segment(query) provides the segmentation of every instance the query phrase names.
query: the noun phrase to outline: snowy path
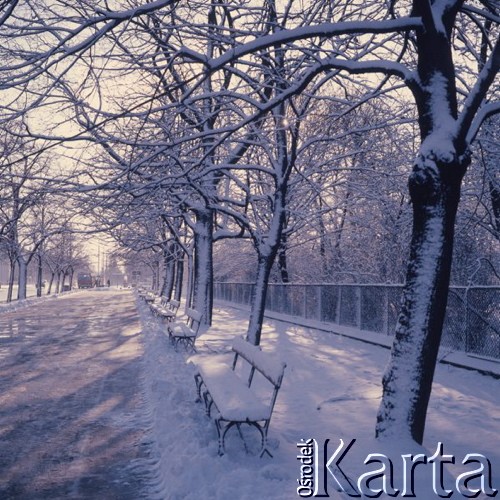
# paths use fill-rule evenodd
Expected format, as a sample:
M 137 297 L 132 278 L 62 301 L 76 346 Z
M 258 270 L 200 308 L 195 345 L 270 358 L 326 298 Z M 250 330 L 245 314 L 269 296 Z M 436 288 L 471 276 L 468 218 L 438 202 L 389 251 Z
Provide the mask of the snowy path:
M 135 307 L 135 300 L 131 292 L 109 291 L 86 291 L 44 301 L 39 304 L 0 315 L 0 499 L 106 499 L 133 500 L 144 497 L 148 475 L 143 467 L 148 462 L 148 451 L 145 442 L 147 420 L 141 410 L 143 405 L 141 376 L 143 348 L 140 338 L 140 325 Z

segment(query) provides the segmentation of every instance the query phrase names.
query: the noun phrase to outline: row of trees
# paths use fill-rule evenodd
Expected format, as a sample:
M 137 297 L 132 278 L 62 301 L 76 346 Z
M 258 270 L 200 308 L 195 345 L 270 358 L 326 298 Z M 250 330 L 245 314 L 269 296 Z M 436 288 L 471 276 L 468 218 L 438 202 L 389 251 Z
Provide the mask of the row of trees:
M 498 5 L 492 0 L 440 0 L 275 2 L 190 2 L 158 1 L 75 2 L 22 0 L 3 3 L 0 53 L 5 64 L 1 70 L 6 119 L 23 116 L 31 139 L 85 145 L 77 162 L 84 176 L 67 181 L 96 222 L 127 249 L 160 255 L 166 275 L 162 287 L 167 296 L 180 288 L 186 259 L 189 272 L 188 303 L 202 312 L 205 323 L 211 324 L 214 245 L 244 239 L 255 251 L 254 295 L 247 336 L 250 342 L 260 343 L 267 285 L 275 262 L 281 280 L 288 281 L 290 249 L 314 243 L 322 277 L 329 280 L 346 270 L 346 250 L 352 259 L 371 261 L 366 252 L 382 252 L 372 274 L 388 280 L 399 279 L 404 261 L 406 286 L 391 359 L 383 380 L 384 393 L 377 424 L 378 436 L 404 433 L 421 443 L 445 311 L 455 237 L 455 222 L 463 187 L 469 201 L 462 212 L 468 223 L 489 233 L 483 251 L 486 256 L 498 241 L 498 122 L 493 115 L 500 110 L 498 75 L 500 56 Z M 39 117 L 41 110 L 55 113 L 52 127 Z M 473 142 L 479 137 L 477 159 L 472 160 Z M 402 189 L 402 178 L 408 178 L 409 191 Z M 465 245 L 456 249 L 459 256 L 467 253 Z M 469 241 L 479 248 L 477 233 Z M 369 245 L 363 236 L 373 229 Z M 409 258 L 401 257 L 403 247 L 408 249 Z M 472 163 L 472 175 L 463 179 Z M 378 217 L 365 218 L 374 209 Z
M 61 291 L 67 278 L 70 286 L 75 269 L 88 267 L 88 260 L 75 236 L 74 211 L 61 184 L 61 176 L 41 147 L 23 137 L 19 123 L 11 123 L 4 127 L 0 135 L 1 158 L 0 163 L 0 258 L 9 262 L 9 271 L 7 301 L 13 300 L 13 287 L 17 277 L 17 299 L 25 299 L 27 295 L 28 267 L 35 269 L 35 282 L 38 296 L 42 295 L 42 284 L 45 276 L 51 276 L 46 290 L 48 294 Z

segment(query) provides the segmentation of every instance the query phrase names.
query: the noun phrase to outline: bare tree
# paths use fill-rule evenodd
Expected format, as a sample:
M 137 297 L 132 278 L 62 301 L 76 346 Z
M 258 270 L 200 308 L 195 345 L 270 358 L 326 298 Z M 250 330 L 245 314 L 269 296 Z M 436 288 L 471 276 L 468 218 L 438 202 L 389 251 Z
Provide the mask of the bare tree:
M 341 23 L 326 23 L 278 32 L 240 45 L 217 58 L 210 59 L 186 49 L 185 56 L 200 63 L 208 71 L 212 73 L 251 56 L 277 44 L 294 44 L 298 51 L 307 51 L 300 44 L 300 40 L 314 40 L 321 36 L 334 40 L 350 34 L 371 35 L 368 42 L 359 44 L 364 53 L 373 56 L 356 59 L 344 51 L 341 58 L 336 51 L 325 53 L 318 49 L 315 62 L 306 67 L 291 89 L 282 92 L 283 101 L 291 92 L 296 93 L 318 74 L 336 68 L 355 74 L 380 74 L 387 78 L 400 78 L 412 93 L 417 111 L 421 144 L 408 182 L 413 209 L 413 226 L 403 305 L 399 319 L 390 363 L 383 378 L 383 397 L 378 417 L 377 436 L 407 434 L 420 444 L 423 438 L 425 419 L 442 330 L 447 299 L 453 248 L 454 228 L 462 178 L 470 163 L 470 146 L 486 116 L 500 110 L 500 104 L 492 86 L 500 66 L 499 16 L 496 2 L 485 0 L 477 3 L 460 0 L 415 0 L 407 5 L 396 6 L 392 4 L 385 14 L 373 4 L 366 5 L 358 20 Z M 459 52 L 466 54 L 465 58 L 479 54 L 481 45 L 488 52 L 481 70 L 462 79 L 462 66 L 454 63 L 453 58 Z M 491 36 L 486 44 L 482 39 L 483 31 Z M 492 23 L 495 28 L 483 29 L 485 23 Z

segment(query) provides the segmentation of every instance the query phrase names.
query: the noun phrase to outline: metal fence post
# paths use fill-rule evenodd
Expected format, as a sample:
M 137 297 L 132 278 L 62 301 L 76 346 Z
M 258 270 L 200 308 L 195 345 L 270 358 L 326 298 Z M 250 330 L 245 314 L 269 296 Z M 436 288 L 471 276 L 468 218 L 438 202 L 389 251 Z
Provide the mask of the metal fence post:
M 340 326 L 341 313 L 341 309 L 342 291 L 342 286 L 338 284 L 337 304 L 337 308 L 336 321 Z
M 465 344 L 464 349 L 467 354 L 470 350 L 470 326 L 469 301 L 468 303 L 469 297 L 469 287 L 466 287 L 464 295 L 465 318 Z
M 322 316 L 322 286 L 320 285 L 315 285 L 316 293 L 317 304 L 316 313 L 316 319 L 321 322 Z
M 355 297 L 356 295 L 357 304 L 355 318 L 356 323 L 356 327 L 361 329 L 361 306 L 362 308 L 361 302 L 362 296 L 361 291 L 361 287 L 357 285 L 356 284 L 355 290 L 356 292 Z
M 389 335 L 389 301 L 388 294 L 389 296 L 388 288 L 384 286 L 384 291 L 383 298 L 384 302 L 383 313 L 383 324 L 382 331 L 387 335 Z

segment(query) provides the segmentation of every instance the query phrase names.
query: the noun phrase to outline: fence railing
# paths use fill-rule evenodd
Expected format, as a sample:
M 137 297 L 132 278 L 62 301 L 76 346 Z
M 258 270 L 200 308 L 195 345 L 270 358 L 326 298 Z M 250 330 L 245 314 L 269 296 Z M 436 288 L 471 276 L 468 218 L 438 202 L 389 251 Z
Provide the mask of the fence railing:
M 306 285 L 286 284 L 269 284 L 266 305 L 266 310 L 323 322 L 348 326 L 385 335 L 393 335 L 399 311 L 403 285 L 317 284 Z M 500 360 L 500 287 L 484 286 L 473 287 L 450 287 L 444 330 L 441 345 L 445 348 Z M 214 298 L 248 306 L 251 302 L 253 284 L 247 283 L 216 282 L 214 286 Z

